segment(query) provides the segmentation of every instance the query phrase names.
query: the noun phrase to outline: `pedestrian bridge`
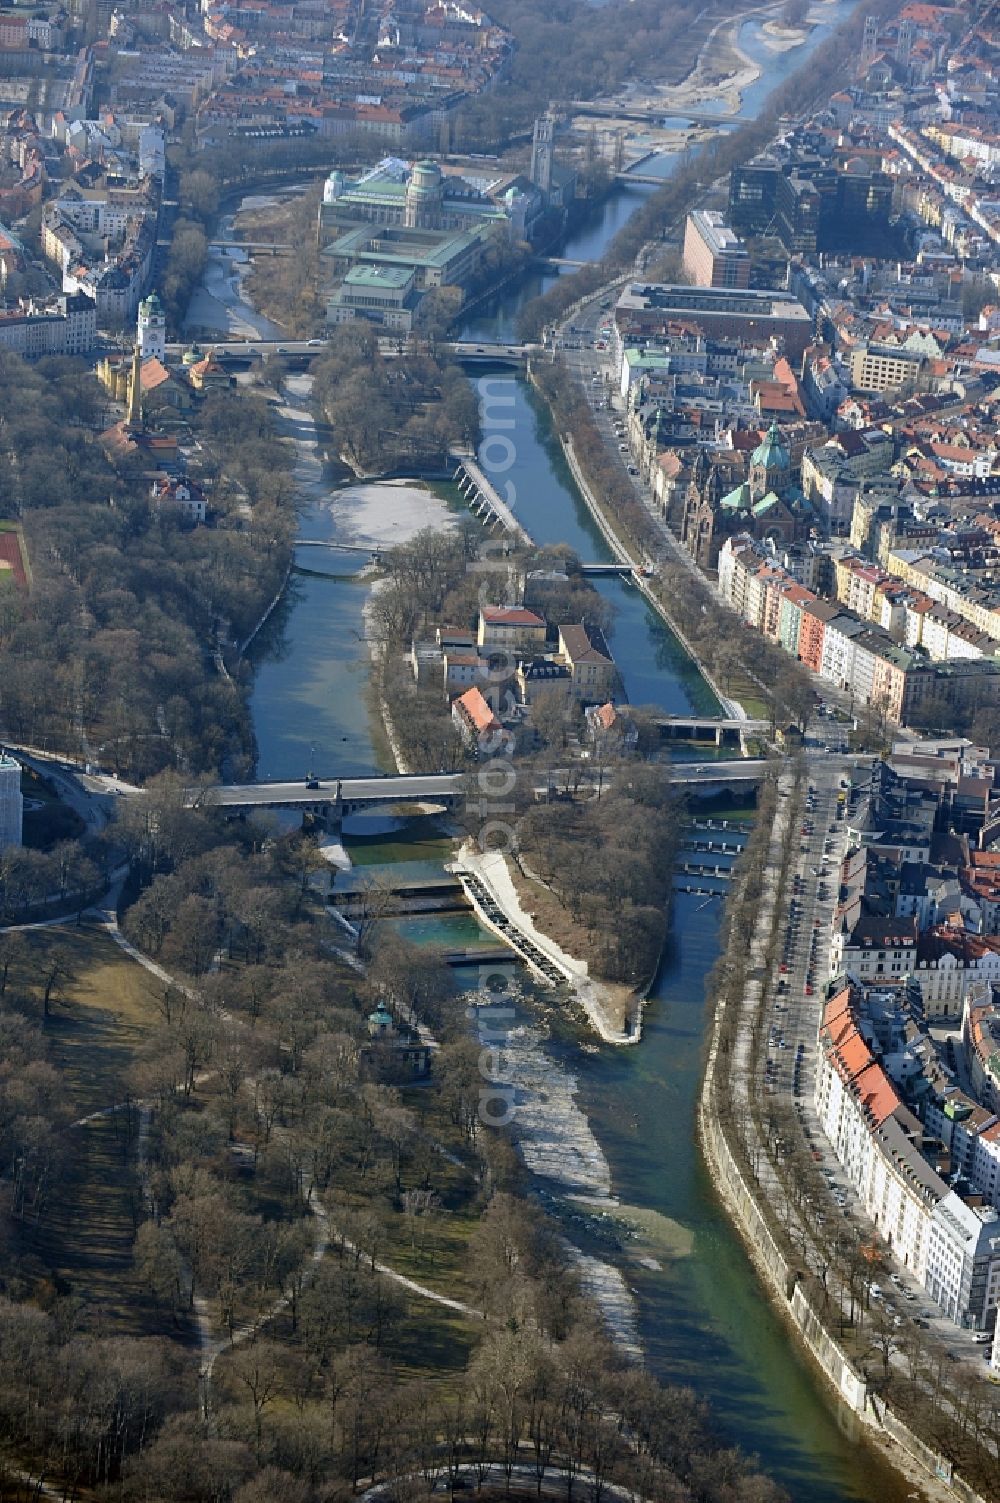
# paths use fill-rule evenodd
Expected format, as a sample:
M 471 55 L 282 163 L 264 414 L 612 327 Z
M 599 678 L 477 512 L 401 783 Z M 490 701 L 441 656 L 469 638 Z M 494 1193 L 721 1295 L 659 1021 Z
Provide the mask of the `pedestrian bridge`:
M 741 740 L 746 735 L 770 736 L 769 721 L 718 717 L 695 717 L 688 715 L 667 715 L 657 718 L 654 722 L 659 728 L 662 736 L 668 739 L 714 740 L 717 746 L 728 740 Z

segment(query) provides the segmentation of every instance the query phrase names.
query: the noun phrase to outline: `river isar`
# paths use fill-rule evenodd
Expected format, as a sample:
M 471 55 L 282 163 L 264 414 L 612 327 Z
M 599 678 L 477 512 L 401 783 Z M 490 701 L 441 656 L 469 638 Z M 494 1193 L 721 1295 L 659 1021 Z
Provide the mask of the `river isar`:
M 677 893 L 673 932 L 645 1012 L 641 1046 L 621 1049 L 601 1045 L 526 1001 L 509 1045 L 519 1104 L 513 1125 L 540 1195 L 577 1245 L 580 1269 L 618 1340 L 668 1381 L 688 1384 L 711 1403 L 721 1435 L 759 1456 L 765 1469 L 799 1499 L 815 1503 L 897 1503 L 909 1490 L 859 1440 L 847 1411 L 839 1415 L 761 1291 L 738 1239 L 717 1205 L 695 1143 L 695 1113 L 708 1025 L 705 979 L 718 954 L 722 899 Z M 308 376 L 289 379 L 281 421 L 297 448 L 296 478 L 302 507 L 296 566 L 286 595 L 252 646 L 256 675 L 252 703 L 260 777 L 302 778 L 310 769 L 352 776 L 388 769 L 367 693 L 370 650 L 365 634 L 367 548 L 403 541 L 422 526 L 454 526 L 462 503 L 414 482 L 351 483 L 326 455 L 310 409 Z M 607 559 L 609 550 L 573 484 L 543 404 L 523 378 L 500 370 L 479 377 L 485 435 L 503 432 L 515 513 L 538 542 L 566 542 L 587 560 Z M 611 577 L 595 583 L 616 609 L 613 647 L 631 702 L 677 711 L 711 709 L 715 696 L 669 631 L 632 588 Z M 453 848 L 447 834 L 427 819 L 404 821 L 371 815 L 346 822 L 343 844 L 355 865 L 373 869 L 390 864 L 414 876 L 437 874 Z M 755 19 L 742 26 L 739 44 L 764 70 L 747 94 L 741 113 L 750 113 L 848 11 L 853 0 L 819 0 L 814 29 L 803 46 L 775 55 Z M 190 321 L 232 332 L 262 328 L 262 321 L 243 299 L 237 265 L 215 252 Z M 617 187 L 561 250 L 570 259 L 594 258 L 652 189 L 637 184 Z M 530 274 L 471 317 L 462 335 L 481 343 L 511 337 L 518 308 L 554 278 Z M 486 938 L 470 915 L 399 920 L 411 941 L 457 949 Z M 354 545 L 354 554 L 310 546 L 323 541 Z M 660 156 L 641 170 L 669 172 L 672 159 Z

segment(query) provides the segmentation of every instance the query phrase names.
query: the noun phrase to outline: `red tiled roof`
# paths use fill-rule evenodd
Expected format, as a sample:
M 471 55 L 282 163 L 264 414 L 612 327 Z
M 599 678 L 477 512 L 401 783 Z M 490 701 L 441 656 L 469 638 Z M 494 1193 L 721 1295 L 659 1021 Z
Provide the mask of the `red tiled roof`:
M 533 612 L 525 608 L 509 607 L 481 607 L 481 616 L 485 624 L 534 627 L 544 627 L 544 620 Z
M 456 704 L 471 726 L 481 733 L 495 728 L 499 723 L 489 705 L 479 689 L 475 687 L 468 690 L 456 700 Z

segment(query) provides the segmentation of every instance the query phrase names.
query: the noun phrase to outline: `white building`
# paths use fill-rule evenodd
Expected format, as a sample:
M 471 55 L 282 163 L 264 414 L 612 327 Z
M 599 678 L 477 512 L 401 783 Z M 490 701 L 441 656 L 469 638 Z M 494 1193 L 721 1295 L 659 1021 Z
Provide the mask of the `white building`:
M 969 1206 L 953 1191 L 935 1207 L 930 1219 L 925 1286 L 931 1297 L 956 1324 L 983 1329 L 992 1324 L 991 1315 L 1000 1301 L 1000 1215 L 992 1208 Z
M 930 1113 L 924 1126 L 903 1103 L 860 1027 L 859 997 L 847 986 L 827 1003 L 819 1036 L 820 1052 L 815 1085 L 815 1104 L 820 1123 L 873 1224 L 899 1263 L 909 1268 L 946 1315 L 958 1325 L 980 1329 L 992 1327 L 1000 1297 L 1000 1215 L 991 1207 L 969 1207 L 944 1181 L 920 1150 L 926 1127 L 934 1131 Z
M 0 347 L 28 359 L 51 355 L 83 355 L 92 350 L 97 341 L 97 305 L 94 299 L 82 293 L 63 295 L 42 306 L 31 300 L 22 301 L 16 309 L 0 310 Z
M 23 800 L 20 787 L 21 765 L 5 751 L 0 751 L 0 851 L 22 845 Z
M 141 357 L 143 362 L 153 357 L 163 363 L 166 359 L 166 319 L 159 299 L 155 291 L 140 303 L 138 311 L 138 335 Z

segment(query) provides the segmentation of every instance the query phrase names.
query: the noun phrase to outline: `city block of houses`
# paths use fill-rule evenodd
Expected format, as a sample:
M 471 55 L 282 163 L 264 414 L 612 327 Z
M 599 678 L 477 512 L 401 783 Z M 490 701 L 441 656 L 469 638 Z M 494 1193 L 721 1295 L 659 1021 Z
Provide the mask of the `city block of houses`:
M 1000 790 L 988 751 L 962 738 L 897 742 L 890 756 L 856 778 L 846 805 L 847 849 L 843 858 L 830 959 L 833 976 L 820 1022 L 815 1104 L 820 1123 L 892 1262 L 911 1273 L 945 1315 L 959 1326 L 993 1334 L 1000 1296 L 1000 856 L 989 844 L 1000 830 Z
M 580 714 L 587 739 L 605 749 L 626 752 L 635 744 L 636 732 L 622 699 L 621 683 L 611 650 L 599 626 L 582 622 L 561 623 L 548 621 L 540 604 L 536 609 L 522 603 L 481 606 L 474 631 L 461 626 L 437 625 L 429 636 L 411 643 L 410 661 L 417 684 L 441 691 L 457 731 L 473 755 L 490 755 L 534 746 L 536 739 L 532 713 L 542 699 L 566 711 L 567 728 Z M 551 580 L 551 570 L 539 575 L 529 571 L 521 597 L 530 599 L 535 579 Z
M 962 10 L 907 3 L 891 23 L 868 18 L 854 78 L 809 119 L 784 132 L 761 156 L 732 169 L 727 204 L 689 214 L 682 242 L 684 283 L 633 281 L 624 288 L 603 332 L 615 361 L 612 394 L 635 465 L 663 518 L 747 625 L 776 642 L 823 680 L 898 724 L 950 725 L 997 701 L 1000 585 L 995 547 L 1000 511 L 1000 32 L 993 8 Z

